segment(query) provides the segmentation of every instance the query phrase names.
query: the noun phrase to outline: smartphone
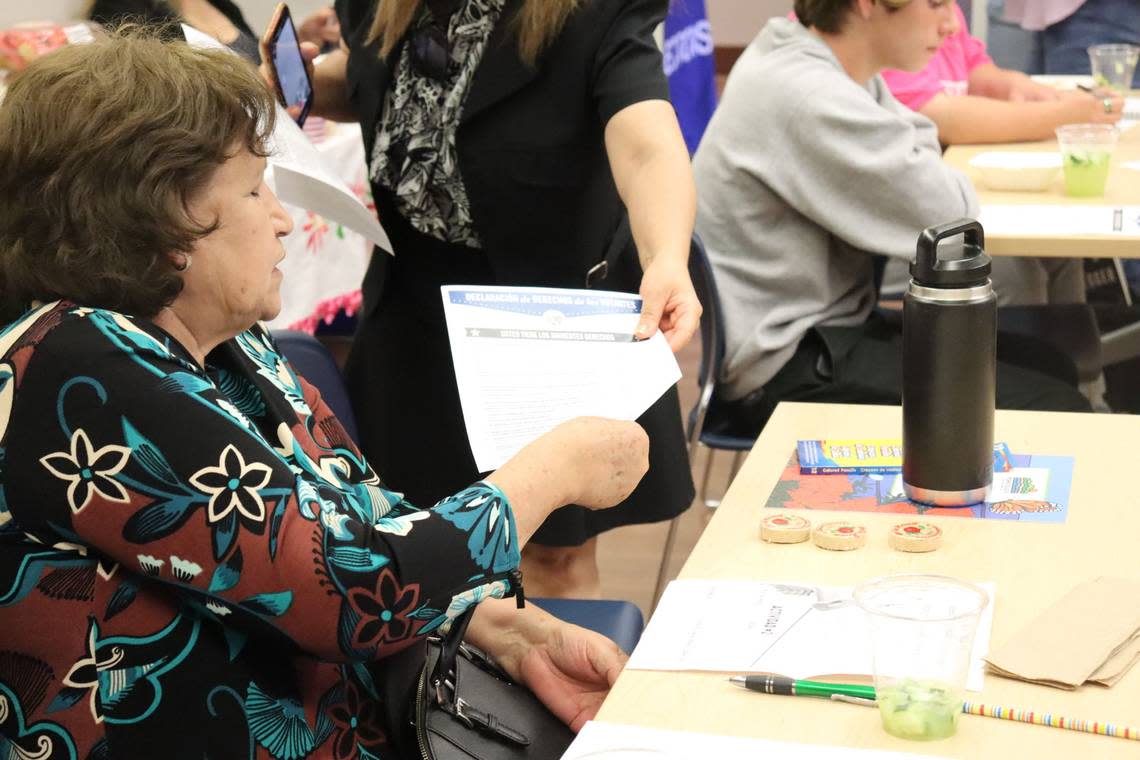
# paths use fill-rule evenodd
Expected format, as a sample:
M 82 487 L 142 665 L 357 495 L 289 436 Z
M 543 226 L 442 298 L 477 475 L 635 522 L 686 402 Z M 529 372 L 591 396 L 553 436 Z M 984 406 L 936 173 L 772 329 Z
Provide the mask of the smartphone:
M 313 88 L 301 53 L 299 39 L 286 3 L 278 3 L 266 37 L 263 41 L 263 56 L 266 62 L 273 70 L 278 98 L 286 111 L 298 125 L 303 125 L 311 107 L 313 98 Z

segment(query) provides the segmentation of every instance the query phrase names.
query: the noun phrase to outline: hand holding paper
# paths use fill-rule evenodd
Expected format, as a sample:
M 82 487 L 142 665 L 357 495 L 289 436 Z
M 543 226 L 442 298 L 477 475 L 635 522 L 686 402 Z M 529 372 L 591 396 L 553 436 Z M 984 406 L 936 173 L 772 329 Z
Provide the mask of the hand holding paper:
M 641 304 L 637 295 L 605 291 L 481 286 L 444 286 L 441 290 L 464 419 L 477 468 L 483 472 L 500 466 L 528 443 L 574 417 L 592 416 L 623 420 L 635 420 L 680 378 L 680 370 L 661 332 L 644 341 L 633 341 Z

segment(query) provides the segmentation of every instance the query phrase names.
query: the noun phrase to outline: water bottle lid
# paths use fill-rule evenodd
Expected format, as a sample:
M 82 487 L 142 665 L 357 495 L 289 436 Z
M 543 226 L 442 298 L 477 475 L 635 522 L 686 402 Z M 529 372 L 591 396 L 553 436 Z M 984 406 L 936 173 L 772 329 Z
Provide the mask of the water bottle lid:
M 910 266 L 910 274 L 918 285 L 935 288 L 959 288 L 980 286 L 986 283 L 991 273 L 991 260 L 984 250 L 984 230 L 976 220 L 964 219 L 958 221 L 927 228 L 920 236 L 917 244 L 916 255 Z M 960 234 L 962 239 L 954 241 L 942 241 Z

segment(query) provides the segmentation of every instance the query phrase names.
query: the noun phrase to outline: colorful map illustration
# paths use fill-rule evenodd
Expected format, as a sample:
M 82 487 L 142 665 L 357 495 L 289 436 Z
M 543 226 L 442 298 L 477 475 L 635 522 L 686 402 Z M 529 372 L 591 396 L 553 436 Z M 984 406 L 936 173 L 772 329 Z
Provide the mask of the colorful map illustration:
M 1009 471 L 996 473 L 989 501 L 974 506 L 957 508 L 929 507 L 911 502 L 903 494 L 901 474 L 801 474 L 798 455 L 794 452 L 765 506 L 777 509 L 811 509 L 942 516 L 955 516 L 1039 523 L 1064 523 L 1067 516 L 1074 460 L 1072 456 L 1021 455 L 1011 454 Z

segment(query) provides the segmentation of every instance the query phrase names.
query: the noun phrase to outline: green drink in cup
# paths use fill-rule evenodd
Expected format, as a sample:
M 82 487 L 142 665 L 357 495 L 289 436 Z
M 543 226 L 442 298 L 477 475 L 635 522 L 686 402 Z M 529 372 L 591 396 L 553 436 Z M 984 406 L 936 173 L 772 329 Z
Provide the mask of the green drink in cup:
M 1114 126 L 1105 124 L 1076 124 L 1059 127 L 1056 131 L 1061 153 L 1067 195 L 1075 197 L 1098 197 L 1104 195 L 1112 153 L 1116 144 L 1118 132 Z
M 1090 69 L 1097 86 L 1109 88 L 1119 93 L 1123 93 L 1131 88 L 1132 79 L 1140 57 L 1140 46 L 1125 44 L 1101 44 L 1087 48 L 1090 61 Z
M 957 729 L 979 619 L 989 600 L 987 592 L 975 585 L 945 576 L 917 574 L 901 574 L 875 578 L 858 585 L 853 593 L 856 604 L 867 613 L 871 633 L 876 700 L 883 728 L 891 735 L 910 740 L 934 740 L 952 736 Z

